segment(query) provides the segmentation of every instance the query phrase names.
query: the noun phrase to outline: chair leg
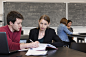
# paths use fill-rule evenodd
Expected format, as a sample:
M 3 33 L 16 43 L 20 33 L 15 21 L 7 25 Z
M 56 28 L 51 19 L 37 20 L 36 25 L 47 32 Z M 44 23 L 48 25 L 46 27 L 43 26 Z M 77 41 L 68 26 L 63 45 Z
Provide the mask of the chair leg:
M 79 40 L 77 38 L 77 43 L 79 43 Z
M 82 39 L 81 42 L 82 44 Z

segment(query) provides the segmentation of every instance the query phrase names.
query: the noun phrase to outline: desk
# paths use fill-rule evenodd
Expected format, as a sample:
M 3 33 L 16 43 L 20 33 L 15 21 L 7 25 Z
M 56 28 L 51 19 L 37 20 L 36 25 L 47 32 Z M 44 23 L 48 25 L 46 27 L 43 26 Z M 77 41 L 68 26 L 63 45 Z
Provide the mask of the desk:
M 66 47 L 59 47 L 58 50 L 49 50 L 47 55 L 43 56 L 28 56 L 24 55 L 27 53 L 25 52 L 24 51 L 15 53 L 8 55 L 0 55 L 0 57 L 18 57 L 19 55 L 23 57 L 86 57 L 86 53 L 78 51 L 71 49 L 70 49 Z
M 86 35 L 83 35 L 73 34 L 68 36 L 77 37 L 86 37 Z
M 72 35 L 68 35 L 68 36 L 80 38 L 84 39 L 84 40 L 86 44 L 86 35 L 80 35 L 74 34 Z

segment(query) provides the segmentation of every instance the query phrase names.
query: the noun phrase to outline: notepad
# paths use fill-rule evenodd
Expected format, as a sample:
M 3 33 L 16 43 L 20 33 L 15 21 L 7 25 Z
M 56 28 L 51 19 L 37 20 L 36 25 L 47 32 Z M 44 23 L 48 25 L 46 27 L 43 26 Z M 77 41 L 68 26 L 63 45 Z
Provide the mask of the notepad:
M 35 48 L 31 48 L 31 50 L 46 50 L 46 48 L 48 48 L 59 49 L 54 46 L 50 44 L 47 44 L 41 43 L 40 42 L 39 47 Z
M 17 50 L 20 51 L 28 51 L 28 49 L 20 49 L 22 50 Z
M 25 55 L 29 56 L 30 55 L 46 55 L 47 54 L 46 47 L 47 47 L 55 49 L 59 49 L 54 46 L 50 44 L 41 43 L 40 42 L 39 47 L 35 48 L 32 48 L 28 49 L 27 53 Z
M 25 55 L 29 56 L 30 55 L 46 55 L 47 53 L 47 51 L 38 51 L 29 49 Z
M 32 50 L 45 50 L 47 46 L 46 44 L 41 44 L 43 43 L 39 44 L 39 47 L 35 48 L 29 48 Z

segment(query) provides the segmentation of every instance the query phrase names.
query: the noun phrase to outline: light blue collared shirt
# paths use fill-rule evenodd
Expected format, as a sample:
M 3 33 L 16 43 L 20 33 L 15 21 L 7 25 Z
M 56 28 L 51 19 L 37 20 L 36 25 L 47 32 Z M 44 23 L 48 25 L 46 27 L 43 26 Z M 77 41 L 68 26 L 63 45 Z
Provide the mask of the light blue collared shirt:
M 57 31 L 57 33 L 61 40 L 66 42 L 70 42 L 69 41 L 67 34 L 69 34 L 69 35 L 73 33 L 69 31 L 67 27 L 63 24 L 62 23 L 58 26 Z

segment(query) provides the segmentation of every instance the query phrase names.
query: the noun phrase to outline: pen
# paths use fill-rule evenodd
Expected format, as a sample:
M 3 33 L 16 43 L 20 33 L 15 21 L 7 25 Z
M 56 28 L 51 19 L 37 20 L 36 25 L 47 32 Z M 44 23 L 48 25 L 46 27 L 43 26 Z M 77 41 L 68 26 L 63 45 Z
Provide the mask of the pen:
M 32 42 L 33 42 L 30 38 L 29 40 Z

